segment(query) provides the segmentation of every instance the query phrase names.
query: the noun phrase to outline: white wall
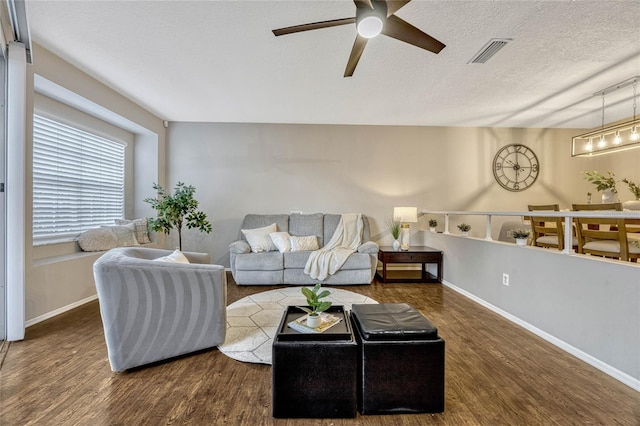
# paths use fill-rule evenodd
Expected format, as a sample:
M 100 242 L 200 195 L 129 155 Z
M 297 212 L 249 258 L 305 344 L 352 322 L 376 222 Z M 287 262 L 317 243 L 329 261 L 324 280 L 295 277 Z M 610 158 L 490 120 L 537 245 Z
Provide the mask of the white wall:
M 596 192 L 580 172 L 597 168 L 602 170 L 613 169 L 619 177 L 639 178 L 640 150 L 591 158 L 574 158 L 570 156 L 571 137 L 584 131 L 567 129 L 456 128 L 434 127 L 299 125 L 211 123 L 180 123 L 170 123 L 167 135 L 167 183 L 172 186 L 179 181 L 195 185 L 197 198 L 214 225 L 213 235 L 204 235 L 191 230 L 185 232 L 184 249 L 210 252 L 214 261 L 228 266 L 227 245 L 236 238 L 241 218 L 248 213 L 287 213 L 293 210 L 339 213 L 353 211 L 362 212 L 372 217 L 372 237 L 385 245 L 391 243 L 385 224 L 395 206 L 416 206 L 421 210 L 485 210 L 524 211 L 528 204 L 560 203 L 561 208 L 570 208 L 572 202 L 586 202 L 586 192 Z M 517 193 L 504 190 L 494 180 L 491 164 L 497 150 L 508 143 L 522 143 L 531 148 L 540 159 L 540 176 L 531 189 Z M 472 235 L 485 235 L 483 218 L 472 219 Z M 426 228 L 426 222 L 411 226 L 414 234 L 419 227 Z M 500 220 L 495 220 L 494 237 L 499 231 Z M 621 198 L 632 196 L 621 187 Z M 176 245 L 173 234 L 167 245 Z

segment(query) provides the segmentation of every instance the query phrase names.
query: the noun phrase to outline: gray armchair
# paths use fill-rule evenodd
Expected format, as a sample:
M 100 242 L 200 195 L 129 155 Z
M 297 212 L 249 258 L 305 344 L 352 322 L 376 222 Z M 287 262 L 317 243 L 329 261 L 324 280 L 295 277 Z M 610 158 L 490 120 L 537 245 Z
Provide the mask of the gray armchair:
M 172 250 L 127 247 L 112 249 L 99 258 L 94 264 L 93 268 L 110 364 L 113 371 L 122 371 L 145 364 L 216 346 L 224 342 L 226 330 L 226 276 L 223 266 L 211 265 L 209 255 L 200 253 L 184 253 L 191 264 L 160 262 L 152 260 L 171 254 Z

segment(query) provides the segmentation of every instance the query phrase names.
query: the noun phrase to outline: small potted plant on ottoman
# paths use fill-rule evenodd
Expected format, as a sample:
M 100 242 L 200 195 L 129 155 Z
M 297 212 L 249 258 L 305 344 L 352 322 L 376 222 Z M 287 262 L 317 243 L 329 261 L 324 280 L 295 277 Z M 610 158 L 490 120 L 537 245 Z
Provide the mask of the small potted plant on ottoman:
M 301 291 L 306 298 L 308 306 L 309 307 L 297 306 L 308 314 L 306 324 L 312 328 L 317 328 L 321 323 L 321 313 L 327 310 L 332 304 L 332 302 L 326 301 L 320 301 L 319 299 L 329 296 L 330 292 L 328 290 L 324 290 L 318 294 L 321 288 L 321 283 L 317 283 L 312 290 L 304 286 Z

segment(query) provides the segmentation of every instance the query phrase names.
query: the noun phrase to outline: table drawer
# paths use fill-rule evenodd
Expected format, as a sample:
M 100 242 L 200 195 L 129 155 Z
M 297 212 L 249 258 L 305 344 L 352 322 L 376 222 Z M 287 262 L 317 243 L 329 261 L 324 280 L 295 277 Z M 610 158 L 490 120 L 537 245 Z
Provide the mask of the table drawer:
M 400 252 L 388 253 L 380 253 L 380 260 L 389 263 L 410 263 L 437 262 L 441 257 L 441 253 L 428 253 L 406 252 Z

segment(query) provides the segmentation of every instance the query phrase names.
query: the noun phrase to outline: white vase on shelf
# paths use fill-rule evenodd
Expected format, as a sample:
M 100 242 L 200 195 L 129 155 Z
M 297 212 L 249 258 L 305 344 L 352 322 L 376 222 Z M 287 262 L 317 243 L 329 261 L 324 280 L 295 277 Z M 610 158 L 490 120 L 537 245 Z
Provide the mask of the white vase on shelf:
M 461 231 L 461 236 L 463 237 L 467 237 L 468 235 L 468 231 Z
M 527 238 L 516 238 L 516 244 L 519 246 L 526 246 L 527 244 Z
M 602 203 L 613 203 L 617 201 L 617 194 L 610 189 L 606 189 L 602 191 Z
M 400 242 L 396 239 L 393 240 L 392 246 L 394 251 L 398 251 L 400 248 Z
M 436 227 L 431 227 L 429 228 L 430 232 L 435 233 L 436 233 Z

